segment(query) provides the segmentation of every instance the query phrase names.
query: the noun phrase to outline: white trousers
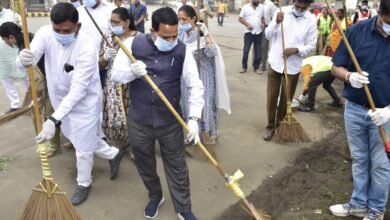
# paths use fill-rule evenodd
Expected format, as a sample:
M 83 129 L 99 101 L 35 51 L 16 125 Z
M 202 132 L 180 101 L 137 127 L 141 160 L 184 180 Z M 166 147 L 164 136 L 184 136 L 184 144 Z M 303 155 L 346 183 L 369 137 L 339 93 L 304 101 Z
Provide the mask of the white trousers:
M 77 168 L 77 184 L 86 187 L 90 186 L 92 182 L 92 176 L 91 174 L 93 166 L 94 160 L 94 154 L 95 154 L 104 159 L 108 160 L 112 159 L 118 154 L 119 150 L 118 148 L 109 146 L 104 140 L 99 137 L 98 136 L 98 141 L 96 149 L 94 151 L 90 151 L 86 152 L 76 148 Z
M 5 90 L 5 92 L 7 96 L 10 101 L 10 104 L 11 108 L 20 108 L 21 106 L 21 104 L 18 93 L 15 86 L 14 85 L 14 79 L 10 78 L 6 78 L 8 79 L 2 79 L 1 81 Z M 29 83 L 28 78 L 22 78 L 21 81 L 24 88 L 26 90 L 28 89 Z

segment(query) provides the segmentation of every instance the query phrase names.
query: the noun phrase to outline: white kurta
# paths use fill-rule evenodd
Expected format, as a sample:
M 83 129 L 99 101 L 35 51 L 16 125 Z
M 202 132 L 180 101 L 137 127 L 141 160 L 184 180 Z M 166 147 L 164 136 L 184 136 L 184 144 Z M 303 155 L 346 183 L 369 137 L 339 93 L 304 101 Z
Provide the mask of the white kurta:
M 116 8 L 114 5 L 109 3 L 104 0 L 102 0 L 100 5 L 95 9 L 91 8 L 88 8 L 88 10 L 100 28 L 103 33 L 106 33 L 110 31 L 110 23 L 111 15 L 112 11 Z M 100 48 L 103 38 L 90 18 L 85 9 L 86 5 L 85 7 L 84 5 L 77 8 L 77 9 L 79 13 L 79 22 L 82 24 L 81 29 L 82 30 L 95 41 L 97 49 L 98 48 Z
M 101 121 L 101 102 L 102 90 L 100 84 L 98 65 L 98 51 L 91 39 L 84 33 L 80 31 L 75 41 L 68 46 L 64 46 L 56 40 L 51 25 L 42 27 L 38 30 L 31 44 L 31 50 L 35 55 L 35 64 L 45 53 L 45 66 L 48 91 L 52 105 L 55 110 L 52 116 L 62 122 L 61 129 L 64 135 L 70 140 L 77 150 L 86 151 L 92 151 L 96 149 L 98 137 L 97 135 L 100 130 Z M 73 71 L 67 73 L 64 69 L 64 64 L 68 64 L 74 67 Z M 17 59 L 18 66 L 22 68 L 19 59 Z

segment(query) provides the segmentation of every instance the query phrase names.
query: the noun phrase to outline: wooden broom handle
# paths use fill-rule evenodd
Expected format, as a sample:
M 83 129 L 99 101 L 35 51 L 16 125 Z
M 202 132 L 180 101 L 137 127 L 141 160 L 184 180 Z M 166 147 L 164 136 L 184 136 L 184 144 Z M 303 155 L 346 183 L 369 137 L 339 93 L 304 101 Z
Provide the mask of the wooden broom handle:
M 36 127 L 37 134 L 42 130 L 42 126 L 39 109 L 37 96 L 36 89 L 35 79 L 32 65 L 29 65 L 27 71 L 28 69 L 28 74 L 31 88 L 31 92 L 33 101 L 34 116 L 35 116 L 36 123 L 37 129 Z M 25 48 L 30 49 L 30 41 L 28 31 L 26 18 L 25 11 L 24 2 L 23 0 L 19 0 L 19 5 L 22 22 L 23 37 L 24 43 Z
M 31 89 L 31 94 L 32 94 L 34 114 L 36 122 L 37 130 L 36 128 L 37 134 L 42 130 L 42 125 L 39 110 L 37 95 L 36 90 L 35 79 L 32 65 L 28 65 L 28 72 Z M 52 176 L 47 156 L 46 148 L 45 147 L 45 143 L 40 143 L 42 144 L 38 144 L 38 148 L 40 155 L 41 165 L 43 177 L 46 180 L 52 180 Z M 24 2 L 23 0 L 19 0 L 19 5 L 22 22 L 22 26 L 24 43 L 25 48 L 30 49 L 30 43 L 25 12 Z M 50 185 L 46 183 L 47 191 L 51 192 Z
M 339 23 L 333 10 L 330 10 L 331 15 L 338 29 L 342 36 L 342 39 L 347 49 L 356 69 L 359 74 L 362 75 L 362 70 L 351 47 Z M 367 85 L 365 84 L 364 83 L 363 87 L 372 111 L 376 111 L 376 108 L 369 89 Z M 386 130 L 383 125 L 379 127 L 380 135 L 384 143 L 385 147 L 389 145 L 388 138 Z M 328 8 L 331 6 L 328 0 L 325 0 L 328 7 Z M 387 153 L 389 149 L 385 149 Z
M 287 102 L 291 102 L 290 97 L 290 91 L 288 79 L 287 66 L 287 57 L 284 56 L 285 46 L 285 42 L 284 29 L 283 20 L 280 24 L 281 26 L 282 44 L 282 52 L 284 65 L 284 69 L 283 71 L 285 78 L 285 82 L 286 86 L 285 86 Z M 279 11 L 282 12 L 282 8 L 280 7 L 279 6 Z

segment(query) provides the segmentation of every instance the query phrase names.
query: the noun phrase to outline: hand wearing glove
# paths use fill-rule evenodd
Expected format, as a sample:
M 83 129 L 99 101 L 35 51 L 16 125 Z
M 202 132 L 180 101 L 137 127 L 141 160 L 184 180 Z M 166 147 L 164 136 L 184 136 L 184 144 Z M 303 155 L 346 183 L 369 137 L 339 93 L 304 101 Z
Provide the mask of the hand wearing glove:
M 26 67 L 33 64 L 34 62 L 34 54 L 31 50 L 27 49 L 23 49 L 19 54 L 19 58 L 22 65 Z
M 361 88 L 365 85 L 363 84 L 369 84 L 369 80 L 368 78 L 369 74 L 366 72 L 362 71 L 362 74 L 364 75 L 360 75 L 360 74 L 356 72 L 352 72 L 349 77 L 349 81 L 352 87 L 357 88 Z
M 35 139 L 37 144 L 41 143 L 45 141 L 51 140 L 54 136 L 56 128 L 55 127 L 55 123 L 49 119 L 47 120 L 46 120 L 42 126 L 42 131 L 37 135 Z
M 136 62 L 131 64 L 131 70 L 132 72 L 137 78 L 145 76 L 147 73 L 146 69 L 146 65 L 141 61 L 136 60 L 138 61 Z
M 377 108 L 375 112 L 374 112 L 371 110 L 369 110 L 368 114 L 371 118 L 375 125 L 379 126 L 383 125 L 390 120 L 390 108 L 388 107 L 384 107 L 386 108 Z
M 209 33 L 207 28 L 205 24 L 201 22 L 200 22 L 195 23 L 199 26 L 200 31 L 202 31 L 205 37 L 206 36 L 209 34 Z
M 103 57 L 106 61 L 110 61 L 110 60 L 114 59 L 117 54 L 117 50 L 116 49 L 107 47 L 107 48 L 104 49 L 104 53 Z
M 191 119 L 190 119 L 187 124 L 188 128 L 189 126 L 189 131 L 187 135 L 188 140 L 189 142 L 193 141 L 196 145 L 200 140 L 199 135 L 199 126 L 198 121 Z

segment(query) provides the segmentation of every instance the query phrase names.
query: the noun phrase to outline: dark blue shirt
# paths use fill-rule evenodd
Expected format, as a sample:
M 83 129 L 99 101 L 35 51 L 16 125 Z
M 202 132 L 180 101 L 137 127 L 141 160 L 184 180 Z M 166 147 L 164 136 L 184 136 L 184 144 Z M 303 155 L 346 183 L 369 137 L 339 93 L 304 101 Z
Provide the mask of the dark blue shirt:
M 346 36 L 357 59 L 357 60 L 361 67 L 362 71 L 369 73 L 369 82 L 368 86 L 374 101 L 376 107 L 382 108 L 390 104 L 390 37 L 385 38 L 377 29 L 376 25 L 377 25 L 378 16 L 375 17 L 352 26 L 352 27 L 347 30 Z M 356 69 L 349 54 L 345 45 L 342 40 L 332 59 L 334 65 L 344 67 L 351 72 L 356 72 Z M 350 84 L 345 83 L 343 94 L 344 97 L 348 100 L 361 105 L 369 106 L 368 100 L 364 92 L 363 88 L 359 89 L 353 88 Z
M 146 6 L 142 4 L 140 4 L 137 6 L 134 4 L 132 4 L 129 9 L 130 14 L 133 16 L 135 24 L 139 19 L 140 19 L 142 15 L 146 18 L 147 12 Z M 144 33 L 145 33 L 144 22 L 143 20 L 137 27 L 137 31 Z

